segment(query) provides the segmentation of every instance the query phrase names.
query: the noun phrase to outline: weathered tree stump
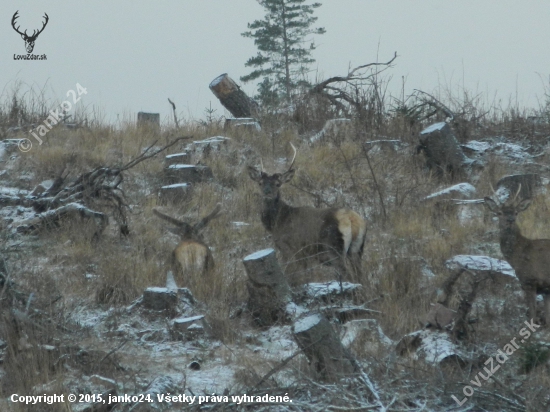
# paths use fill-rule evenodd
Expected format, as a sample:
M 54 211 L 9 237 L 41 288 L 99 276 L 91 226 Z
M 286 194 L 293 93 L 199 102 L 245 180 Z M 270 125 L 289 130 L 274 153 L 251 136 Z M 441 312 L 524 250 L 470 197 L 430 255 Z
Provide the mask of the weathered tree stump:
M 322 380 L 334 382 L 347 375 L 358 372 L 356 363 L 349 352 L 344 348 L 328 320 L 320 314 L 312 314 L 296 321 L 293 326 L 293 331 L 294 337 L 298 345 L 303 351 L 312 366 Z
M 291 300 L 291 295 L 290 288 L 277 260 L 274 249 L 265 249 L 249 255 L 243 259 L 244 266 L 248 276 L 247 287 L 249 295 L 248 307 L 253 317 L 259 326 L 268 326 L 285 319 L 286 315 L 285 307 Z
M 169 166 L 175 164 L 181 164 L 186 162 L 189 161 L 190 156 L 188 152 L 181 152 L 183 153 L 178 153 L 167 155 L 165 158 L 165 166 Z
M 159 193 L 161 199 L 165 201 L 169 201 L 173 202 L 180 201 L 188 195 L 191 185 L 188 183 L 175 183 L 177 184 L 166 185 L 161 187 Z
M 417 153 L 423 151 L 426 157 L 427 167 L 441 177 L 449 173 L 452 179 L 464 176 L 464 166 L 472 162 L 465 156 L 456 138 L 447 123 L 441 122 L 432 125 L 420 132 L 419 139 L 420 143 L 417 149 Z
M 154 113 L 138 112 L 137 117 L 137 128 L 143 127 L 150 128 L 154 130 L 160 130 L 160 113 Z
M 144 290 L 143 297 L 143 305 L 145 308 L 160 311 L 165 310 L 169 312 L 173 312 L 177 303 L 177 293 L 170 290 L 165 287 L 150 287 Z
M 508 192 L 508 196 L 500 198 L 500 201 L 506 201 L 511 199 L 518 191 L 521 184 L 521 189 L 518 196 L 520 200 L 528 199 L 532 199 L 535 195 L 537 191 L 542 185 L 542 181 L 539 174 L 532 173 L 530 174 L 509 175 L 503 177 L 497 182 L 496 189 L 498 193 L 500 188 L 504 188 Z
M 180 182 L 193 183 L 198 183 L 213 178 L 212 170 L 208 166 L 200 165 L 178 164 L 172 164 L 165 168 L 164 171 L 165 181 L 171 184 Z
M 258 104 L 244 93 L 238 85 L 225 73 L 216 78 L 210 83 L 209 87 L 219 101 L 234 117 L 250 117 L 256 114 L 258 108 Z

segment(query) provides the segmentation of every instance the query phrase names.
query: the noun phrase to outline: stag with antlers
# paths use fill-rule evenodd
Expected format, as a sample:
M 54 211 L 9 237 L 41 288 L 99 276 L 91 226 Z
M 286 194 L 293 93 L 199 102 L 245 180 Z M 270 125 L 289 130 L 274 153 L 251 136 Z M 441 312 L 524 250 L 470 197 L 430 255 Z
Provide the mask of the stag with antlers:
M 530 319 L 536 319 L 536 297 L 538 293 L 544 295 L 546 325 L 550 325 L 550 239 L 530 239 L 523 236 L 516 222 L 517 215 L 528 208 L 531 203 L 531 199 L 517 199 L 521 189 L 521 183 L 517 192 L 511 201 L 503 203 L 488 197 L 484 199 L 486 207 L 497 215 L 499 221 L 500 241 L 500 248 L 505 258 L 514 269 L 526 296 Z
M 361 257 L 364 245 L 366 232 L 366 224 L 363 218 L 352 210 L 340 208 L 332 208 L 320 209 L 312 207 L 294 207 L 287 204 L 281 199 L 280 187 L 292 179 L 295 172 L 293 168 L 296 157 L 296 148 L 291 144 L 294 154 L 293 158 L 287 171 L 283 173 L 267 174 L 263 169 L 259 170 L 252 166 L 247 167 L 250 178 L 258 183 L 262 192 L 263 204 L 261 219 L 264 226 L 272 235 L 276 247 L 280 252 L 285 264 L 300 261 L 303 268 L 307 263 L 308 258 L 315 256 L 321 263 L 335 267 L 341 277 L 349 278 L 359 275 L 361 267 Z M 299 283 L 299 277 L 295 274 L 291 274 L 290 282 L 294 284 Z
M 205 242 L 202 236 L 203 231 L 211 220 L 219 216 L 222 208 L 221 204 L 217 204 L 215 208 L 206 216 L 197 223 L 193 224 L 182 220 L 176 219 L 161 212 L 157 208 L 153 209 L 153 213 L 160 218 L 176 226 L 170 229 L 171 232 L 178 235 L 181 240 L 172 253 L 172 267 L 173 273 L 183 275 L 184 281 L 192 288 L 202 281 L 202 277 L 211 272 L 214 267 L 214 260 L 211 252 L 208 246 Z
M 33 30 L 33 34 L 29 36 L 26 29 L 24 33 L 19 30 L 20 26 L 15 26 L 18 15 L 18 11 L 16 11 L 12 18 L 12 21 L 11 21 L 13 29 L 18 33 L 19 33 L 25 42 L 25 46 L 28 54 L 33 52 L 35 42 L 40 33 L 44 30 L 49 20 L 48 14 L 44 13 L 45 20 L 41 29 L 37 31 L 38 30 Z

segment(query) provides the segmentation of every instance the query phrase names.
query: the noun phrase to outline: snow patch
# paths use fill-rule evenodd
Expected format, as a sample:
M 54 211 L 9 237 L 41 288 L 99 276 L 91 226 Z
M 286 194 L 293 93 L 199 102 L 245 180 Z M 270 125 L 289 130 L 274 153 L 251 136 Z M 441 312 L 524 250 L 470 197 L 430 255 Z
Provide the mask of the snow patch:
M 310 329 L 317 324 L 322 321 L 322 316 L 318 314 L 313 314 L 297 320 L 294 324 L 294 333 L 299 333 Z
M 496 272 L 515 278 L 517 278 L 514 270 L 508 262 L 486 256 L 474 255 L 456 255 L 445 262 L 446 267 L 451 270 L 468 269 L 474 271 Z
M 274 253 L 274 249 L 273 248 L 269 248 L 267 249 L 261 250 L 251 254 L 245 257 L 243 260 L 247 261 L 250 260 L 260 259 L 272 253 Z

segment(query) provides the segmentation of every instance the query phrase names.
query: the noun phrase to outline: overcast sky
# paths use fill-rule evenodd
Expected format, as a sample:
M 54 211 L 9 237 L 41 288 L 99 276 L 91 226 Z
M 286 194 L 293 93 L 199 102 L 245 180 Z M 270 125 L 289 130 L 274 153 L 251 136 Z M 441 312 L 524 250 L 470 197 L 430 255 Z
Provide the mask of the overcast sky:
M 170 113 L 167 97 L 172 98 L 185 118 L 204 119 L 204 109 L 211 103 L 219 116 L 225 111 L 207 87 L 210 81 L 225 71 L 235 80 L 249 72 L 243 63 L 256 52 L 252 39 L 242 38 L 241 33 L 247 29 L 247 23 L 263 17 L 264 11 L 255 0 L 166 0 L 159 2 L 139 0 L 49 1 L 2 1 L 0 5 L 0 91 L 5 95 L 18 80 L 39 89 L 46 85 L 49 96 L 60 102 L 78 82 L 89 91 L 80 104 L 101 109 L 109 119 L 132 115 L 140 111 L 160 112 L 164 121 Z M 324 77 L 345 74 L 348 67 L 391 58 L 395 50 L 399 56 L 390 72 L 394 92 L 400 91 L 402 75 L 406 77 L 405 93 L 417 88 L 433 93 L 441 87 L 482 93 L 490 102 L 496 93 L 504 102 L 517 95 L 520 105 L 535 106 L 544 93 L 550 73 L 550 0 L 486 0 L 321 0 L 322 6 L 317 11 L 318 25 L 326 28 L 327 34 L 316 37 L 315 68 Z M 30 32 L 41 27 L 43 12 L 49 14 L 49 23 L 36 42 L 34 54 L 47 54 L 47 61 L 30 61 L 14 60 L 14 54 L 25 54 L 24 42 L 11 26 L 11 17 L 19 9 L 18 25 Z M 246 84 L 243 89 L 250 95 L 255 94 L 255 84 Z

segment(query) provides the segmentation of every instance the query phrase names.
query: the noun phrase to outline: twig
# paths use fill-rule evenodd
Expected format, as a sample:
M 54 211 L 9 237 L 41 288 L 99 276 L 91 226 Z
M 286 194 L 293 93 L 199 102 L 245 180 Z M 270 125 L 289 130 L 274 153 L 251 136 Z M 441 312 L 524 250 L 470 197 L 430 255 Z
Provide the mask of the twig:
M 179 129 L 179 124 L 178 119 L 176 113 L 176 107 L 174 102 L 169 98 L 168 99 L 169 103 L 172 105 L 174 118 L 175 124 L 177 129 L 178 127 Z

